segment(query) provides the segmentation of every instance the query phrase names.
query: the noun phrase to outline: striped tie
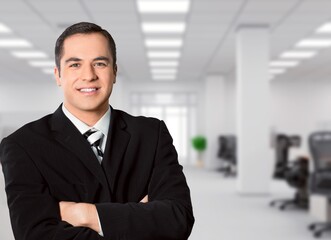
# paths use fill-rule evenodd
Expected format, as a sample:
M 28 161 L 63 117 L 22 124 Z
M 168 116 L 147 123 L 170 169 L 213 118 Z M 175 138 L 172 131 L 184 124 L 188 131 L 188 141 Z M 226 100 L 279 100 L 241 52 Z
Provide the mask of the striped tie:
M 103 157 L 103 153 L 100 146 L 103 138 L 103 133 L 100 131 L 94 128 L 92 128 L 83 134 L 84 136 L 90 144 L 100 163 L 101 163 Z

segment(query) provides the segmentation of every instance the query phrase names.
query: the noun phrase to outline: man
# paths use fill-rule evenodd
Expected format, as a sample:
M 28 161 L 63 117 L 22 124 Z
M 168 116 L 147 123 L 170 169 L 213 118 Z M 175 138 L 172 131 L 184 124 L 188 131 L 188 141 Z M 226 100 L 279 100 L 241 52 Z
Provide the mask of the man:
M 20 240 L 56 240 L 133 239 L 138 240 L 187 239 L 191 231 L 194 221 L 189 190 L 181 167 L 178 163 L 176 150 L 172 144 L 172 139 L 164 123 L 156 119 L 131 116 L 124 112 L 110 108 L 108 103 L 117 72 L 115 43 L 110 34 L 95 24 L 83 22 L 69 26 L 56 41 L 55 54 L 56 61 L 55 74 L 57 84 L 64 90 L 64 103 L 52 114 L 26 125 L 2 141 L 0 148 L 0 157 L 5 178 L 11 221 L 15 239 Z

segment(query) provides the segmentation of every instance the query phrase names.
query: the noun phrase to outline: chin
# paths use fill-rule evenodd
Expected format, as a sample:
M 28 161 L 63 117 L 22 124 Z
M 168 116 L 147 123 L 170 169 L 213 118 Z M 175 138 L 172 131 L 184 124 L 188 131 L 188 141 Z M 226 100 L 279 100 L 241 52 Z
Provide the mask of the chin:
M 90 105 L 86 106 L 86 105 L 82 107 L 81 110 L 88 112 L 98 112 L 102 111 L 107 107 L 104 105 Z

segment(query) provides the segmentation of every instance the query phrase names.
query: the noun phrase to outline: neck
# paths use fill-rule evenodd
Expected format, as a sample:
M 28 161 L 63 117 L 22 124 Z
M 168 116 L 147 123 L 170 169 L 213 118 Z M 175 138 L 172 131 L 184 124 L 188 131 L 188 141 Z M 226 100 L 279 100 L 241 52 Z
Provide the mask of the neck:
M 99 110 L 92 110 L 88 111 L 73 109 L 68 106 L 64 103 L 64 105 L 71 114 L 72 114 L 81 121 L 91 127 L 95 125 L 104 115 L 107 111 L 109 107 L 108 105 Z

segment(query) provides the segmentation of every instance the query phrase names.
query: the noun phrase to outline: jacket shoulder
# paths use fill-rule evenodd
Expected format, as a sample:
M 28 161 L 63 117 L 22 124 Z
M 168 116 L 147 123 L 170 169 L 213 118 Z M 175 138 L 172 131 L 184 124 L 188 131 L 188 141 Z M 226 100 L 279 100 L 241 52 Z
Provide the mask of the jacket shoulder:
M 156 118 L 143 116 L 134 116 L 128 113 L 121 110 L 114 110 L 114 112 L 118 117 L 123 119 L 127 124 L 148 125 L 156 125 L 158 126 L 162 121 Z
M 49 114 L 37 120 L 28 123 L 19 128 L 15 131 L 6 137 L 8 139 L 18 140 L 22 139 L 23 140 L 26 138 L 30 138 L 35 134 L 42 135 L 46 134 L 51 131 L 50 130 L 50 125 L 49 123 L 52 116 L 52 114 Z
M 162 127 L 166 125 L 163 121 L 156 118 L 143 116 L 134 116 L 126 112 L 119 110 L 115 110 L 114 112 L 116 116 L 115 119 L 116 124 L 120 124 L 121 128 L 125 128 L 130 132 L 134 134 L 142 135 L 146 135 L 150 136 L 153 135 L 157 136 L 163 128 Z

